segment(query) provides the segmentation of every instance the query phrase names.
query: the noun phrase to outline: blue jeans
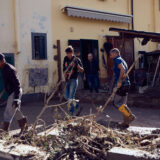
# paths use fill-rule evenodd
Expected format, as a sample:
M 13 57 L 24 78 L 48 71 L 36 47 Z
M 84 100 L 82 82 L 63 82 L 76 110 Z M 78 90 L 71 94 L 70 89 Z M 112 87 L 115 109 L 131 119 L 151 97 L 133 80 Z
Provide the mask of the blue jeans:
M 87 78 L 87 80 L 89 87 L 89 88 L 91 92 L 94 88 L 97 92 L 98 90 L 98 74 L 91 74 L 93 75 L 88 74 L 86 78 Z
M 78 79 L 71 79 L 67 82 L 66 86 L 65 93 L 64 95 L 66 100 L 73 99 L 75 98 L 75 95 L 78 84 Z

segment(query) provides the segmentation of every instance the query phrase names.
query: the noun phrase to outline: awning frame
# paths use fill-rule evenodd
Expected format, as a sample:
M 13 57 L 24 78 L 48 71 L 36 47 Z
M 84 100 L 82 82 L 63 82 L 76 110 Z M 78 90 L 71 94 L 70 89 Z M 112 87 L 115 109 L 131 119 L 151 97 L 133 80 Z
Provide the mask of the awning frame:
M 93 19 L 107 21 L 111 21 L 115 22 L 126 23 L 131 24 L 132 22 L 132 20 L 133 16 L 131 15 L 122 14 L 107 12 L 98 10 L 83 8 L 79 7 L 67 6 L 69 5 L 62 7 L 62 11 L 67 13 L 68 16 L 70 16 L 84 18 Z

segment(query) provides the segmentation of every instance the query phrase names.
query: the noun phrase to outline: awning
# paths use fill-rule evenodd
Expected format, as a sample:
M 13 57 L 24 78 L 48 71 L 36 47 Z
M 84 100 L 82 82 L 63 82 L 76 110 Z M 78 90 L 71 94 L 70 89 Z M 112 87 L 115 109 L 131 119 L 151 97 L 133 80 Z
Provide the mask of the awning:
M 115 13 L 106 12 L 98 10 L 89 9 L 77 7 L 68 6 L 64 6 L 62 10 L 67 13 L 68 16 L 70 16 L 84 18 L 93 19 L 107 21 L 120 22 L 125 23 L 129 23 L 129 25 L 132 21 L 132 16 L 130 15 L 126 15 Z
M 113 27 L 109 28 L 109 31 L 114 31 L 119 33 L 120 37 L 125 38 L 144 38 L 142 42 L 142 45 L 145 45 L 148 41 L 152 40 L 150 41 L 156 42 L 160 42 L 160 33 L 151 32 L 147 32 L 143 31 L 132 30 L 117 28 L 111 28 Z

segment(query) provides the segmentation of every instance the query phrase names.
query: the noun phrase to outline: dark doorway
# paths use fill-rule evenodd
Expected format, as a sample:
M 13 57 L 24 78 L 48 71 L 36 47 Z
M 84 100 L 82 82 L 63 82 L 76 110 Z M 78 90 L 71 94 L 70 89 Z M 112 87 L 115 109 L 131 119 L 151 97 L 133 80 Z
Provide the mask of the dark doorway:
M 99 51 L 98 44 L 98 40 L 90 40 L 86 39 L 82 39 L 80 40 L 81 48 L 81 56 L 82 62 L 84 66 L 84 70 L 86 66 L 85 65 L 86 62 L 88 58 L 88 53 L 92 53 L 93 55 L 93 57 L 97 62 L 99 65 Z M 84 81 L 84 88 L 87 89 L 88 89 L 88 85 L 87 81 Z
M 81 55 L 82 61 L 85 65 L 85 61 L 87 60 L 88 53 L 92 53 L 95 60 L 97 60 L 98 64 L 99 62 L 99 51 L 98 44 L 98 40 L 90 40 L 82 39 L 80 40 L 81 48 Z
M 99 53 L 98 40 L 88 39 L 82 39 L 78 40 L 70 40 L 69 39 L 68 44 L 73 46 L 75 53 L 75 55 L 81 59 L 84 67 L 85 69 L 85 63 L 87 59 L 88 55 L 88 53 L 92 53 L 95 60 L 97 60 L 98 65 L 99 63 Z M 78 89 L 88 88 L 88 85 L 86 81 L 83 81 L 83 74 L 80 74 L 79 79 L 79 84 Z

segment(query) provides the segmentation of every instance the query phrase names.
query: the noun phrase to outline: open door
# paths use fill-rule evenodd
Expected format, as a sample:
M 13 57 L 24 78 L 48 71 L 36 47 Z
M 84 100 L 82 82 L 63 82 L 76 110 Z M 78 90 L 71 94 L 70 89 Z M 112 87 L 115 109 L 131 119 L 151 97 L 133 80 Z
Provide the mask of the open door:
M 124 39 L 117 37 L 107 37 L 107 41 L 112 43 L 113 47 L 114 48 L 118 48 L 120 51 L 122 58 L 124 58 L 124 59 L 127 63 L 129 68 L 131 66 L 134 61 L 133 45 L 133 39 L 129 39 L 125 38 Z M 129 75 L 131 82 L 135 81 L 134 80 L 134 75 L 133 70 L 132 70 Z M 111 59 L 111 63 L 110 61 L 108 64 L 112 64 L 113 67 L 113 63 Z M 110 70 L 113 68 L 107 68 Z M 112 65 L 108 66 L 108 67 L 112 67 L 110 66 Z M 113 73 L 114 72 L 110 73 L 113 74 Z
M 75 55 L 81 59 L 84 69 L 85 69 L 85 63 L 88 57 L 88 53 L 92 53 L 94 58 L 95 58 L 95 61 L 96 59 L 99 65 L 99 53 L 98 40 L 86 39 L 81 39 L 79 40 L 70 40 L 68 41 L 68 45 L 72 45 L 72 46 L 74 49 Z M 83 89 L 83 88 L 87 89 L 88 87 L 88 85 L 86 81 L 83 81 L 83 75 L 85 74 L 81 73 L 79 75 L 79 82 L 78 89 Z
M 92 52 L 95 60 L 96 60 L 98 64 L 99 66 L 99 49 L 98 40 L 92 40 Z
M 84 67 L 84 70 L 86 66 L 85 65 L 86 62 L 88 58 L 88 53 L 92 53 L 95 60 L 97 60 L 98 65 L 99 63 L 99 53 L 98 40 L 86 39 L 82 39 L 80 40 L 81 56 Z M 87 89 L 88 89 L 88 85 L 87 81 L 84 81 L 84 88 Z

